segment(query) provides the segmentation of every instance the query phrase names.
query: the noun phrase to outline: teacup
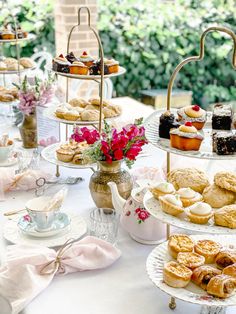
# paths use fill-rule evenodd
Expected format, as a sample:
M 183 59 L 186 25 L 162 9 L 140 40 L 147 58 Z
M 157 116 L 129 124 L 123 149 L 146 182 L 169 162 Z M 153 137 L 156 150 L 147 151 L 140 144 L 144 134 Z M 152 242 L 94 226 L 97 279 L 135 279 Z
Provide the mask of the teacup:
M 47 231 L 51 229 L 54 221 L 57 219 L 58 212 L 60 211 L 60 207 L 54 210 L 49 210 L 51 211 L 44 210 L 45 207 L 49 202 L 51 198 L 49 197 L 42 197 L 44 196 L 36 198 L 29 200 L 26 204 L 26 209 L 28 213 L 31 218 L 32 222 L 34 222 L 36 226 L 35 225 L 35 229 L 39 232 Z
M 13 142 L 11 145 L 4 146 L 0 146 L 0 162 L 2 162 L 6 161 L 9 157 L 11 152 L 12 152 L 14 146 Z

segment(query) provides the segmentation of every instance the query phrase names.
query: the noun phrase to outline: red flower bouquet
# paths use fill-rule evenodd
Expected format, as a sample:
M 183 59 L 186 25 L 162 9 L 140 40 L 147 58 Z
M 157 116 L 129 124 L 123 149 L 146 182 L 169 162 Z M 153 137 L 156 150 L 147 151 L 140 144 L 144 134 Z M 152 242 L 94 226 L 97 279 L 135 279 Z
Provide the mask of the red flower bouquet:
M 112 161 L 123 160 L 125 161 L 128 167 L 131 167 L 139 153 L 142 151 L 142 146 L 148 142 L 145 136 L 145 129 L 142 125 L 142 119 L 138 119 L 135 123 L 122 128 L 122 130 L 118 132 L 118 129 L 112 128 L 105 122 L 105 127 L 101 135 L 95 130 L 90 130 L 86 127 L 82 128 L 75 128 L 71 138 L 77 142 L 85 141 L 91 146 L 84 152 L 86 160 L 88 158 L 91 162 L 100 161 L 105 161 L 108 163 L 112 163 Z

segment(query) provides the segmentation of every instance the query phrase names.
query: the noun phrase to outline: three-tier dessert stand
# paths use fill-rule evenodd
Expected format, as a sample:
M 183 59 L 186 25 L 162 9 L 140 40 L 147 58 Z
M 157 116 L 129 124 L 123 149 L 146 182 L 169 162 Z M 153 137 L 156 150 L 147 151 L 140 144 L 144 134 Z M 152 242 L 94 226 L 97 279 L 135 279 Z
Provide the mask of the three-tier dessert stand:
M 149 116 L 145 121 L 146 135 L 150 143 L 162 150 L 166 151 L 166 157 L 167 173 L 171 172 L 171 153 L 180 155 L 185 157 L 196 158 L 211 160 L 229 160 L 236 159 L 236 155 L 228 156 L 217 155 L 211 151 L 211 140 L 210 140 L 212 131 L 210 125 L 206 126 L 206 132 L 204 132 L 206 137 L 205 144 L 203 142 L 199 152 L 187 151 L 181 151 L 170 147 L 168 140 L 160 140 L 158 132 L 159 118 L 163 111 L 158 110 Z M 150 194 L 146 194 L 144 200 L 144 204 L 147 210 L 155 217 L 162 222 L 167 224 L 167 240 L 169 239 L 170 233 L 170 225 L 183 228 L 191 232 L 198 232 L 212 234 L 231 234 L 231 241 L 234 233 L 236 232 L 227 228 L 210 226 L 204 228 L 204 226 L 197 226 L 194 224 L 187 222 L 182 222 L 177 218 L 170 215 L 165 215 L 162 211 L 157 209 L 156 204 L 152 202 Z M 178 73 L 182 68 L 185 65 L 192 61 L 200 61 L 204 59 L 205 39 L 208 33 L 216 31 L 227 34 L 232 38 L 234 44 L 232 58 L 232 65 L 235 70 L 236 68 L 236 34 L 228 28 L 215 26 L 207 28 L 202 34 L 200 40 L 200 50 L 199 55 L 186 58 L 176 67 L 171 77 L 168 85 L 167 100 L 167 110 L 171 110 L 171 97 L 173 84 Z M 192 303 L 204 305 L 201 313 L 210 314 L 218 314 L 225 313 L 225 307 L 229 305 L 236 305 L 229 302 L 221 302 L 204 300 L 204 298 L 197 302 L 192 301 Z M 178 296 L 174 296 L 166 290 L 163 290 L 167 293 L 172 296 L 169 305 L 170 309 L 175 309 L 176 305 L 175 298 Z M 147 261 L 147 269 L 149 276 L 154 283 L 153 277 L 150 273 L 150 264 L 153 257 L 153 251 L 150 255 Z M 179 294 L 178 298 L 188 302 L 191 302 Z
M 98 129 L 99 133 L 102 131 L 103 119 L 102 119 L 104 87 L 104 79 L 116 76 L 123 75 L 126 71 L 123 67 L 119 67 L 119 72 L 111 74 L 105 75 L 104 72 L 104 55 L 102 43 L 98 33 L 95 28 L 91 26 L 91 15 L 89 7 L 80 7 L 78 10 L 78 23 L 72 27 L 69 33 L 67 45 L 67 55 L 70 51 L 70 45 L 71 37 L 75 29 L 79 30 L 82 28 L 84 29 L 85 26 L 93 33 L 97 41 L 99 50 L 99 54 L 101 62 L 101 71 L 100 75 L 76 75 L 68 73 L 57 72 L 47 67 L 47 70 L 54 72 L 56 75 L 66 77 L 66 102 L 70 101 L 69 100 L 69 79 L 92 80 L 99 84 L 99 96 L 100 100 L 99 115 L 99 121 L 94 122 L 92 121 L 88 123 L 88 121 L 73 121 L 73 123 L 66 121 L 67 120 L 59 121 L 54 117 L 52 118 L 60 123 L 66 124 L 66 139 L 68 139 L 68 125 L 72 124 L 75 125 L 90 125 Z M 90 168 L 94 171 L 93 166 L 85 165 L 73 165 L 69 163 L 62 163 L 52 156 L 56 155 L 55 154 L 55 143 L 54 146 L 49 146 L 42 151 L 42 157 L 46 160 L 52 163 L 56 164 L 56 176 L 60 177 L 59 166 L 81 169 L 86 168 Z M 87 13 L 87 24 L 81 24 L 81 13 L 84 9 Z M 50 107 L 45 110 L 50 110 Z M 51 116 L 45 115 L 49 118 Z

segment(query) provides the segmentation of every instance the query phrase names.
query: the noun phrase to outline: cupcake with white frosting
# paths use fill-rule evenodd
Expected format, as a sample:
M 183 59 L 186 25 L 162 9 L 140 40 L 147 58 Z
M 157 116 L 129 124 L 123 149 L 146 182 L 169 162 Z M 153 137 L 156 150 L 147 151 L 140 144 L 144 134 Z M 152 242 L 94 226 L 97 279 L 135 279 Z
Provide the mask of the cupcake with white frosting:
M 203 200 L 203 198 L 201 194 L 196 192 L 190 188 L 180 188 L 176 193 L 179 195 L 182 202 L 183 203 L 183 207 L 187 207 L 192 205 L 197 202 L 199 202 Z
M 81 62 L 88 67 L 89 67 L 93 64 L 94 60 L 94 58 L 92 56 L 88 55 L 88 54 L 85 50 L 79 58 L 80 63 Z
M 163 196 L 161 196 L 159 197 L 159 201 L 162 209 L 163 211 L 164 212 L 171 215 L 176 216 L 180 214 L 185 211 L 184 210 L 183 205 L 179 195 L 175 194 L 167 194 Z
M 201 130 L 203 127 L 206 121 L 207 115 L 206 116 L 206 111 L 201 108 L 197 105 L 192 105 L 194 106 L 188 106 L 178 109 L 177 114 L 178 112 L 178 121 L 182 122 L 183 123 L 187 122 L 191 122 L 193 125 L 197 130 Z
M 119 71 L 119 62 L 114 59 L 108 59 L 104 58 L 104 65 L 106 65 L 108 69 L 108 72 L 109 74 L 116 73 Z
M 211 206 L 208 204 L 204 202 L 198 202 L 190 206 L 187 214 L 190 221 L 197 224 L 206 224 L 213 215 L 213 211 Z
M 175 193 L 175 189 L 173 185 L 171 183 L 165 182 L 160 182 L 158 183 L 150 189 L 151 192 L 156 199 L 159 199 L 159 197 L 168 194 L 173 194 Z

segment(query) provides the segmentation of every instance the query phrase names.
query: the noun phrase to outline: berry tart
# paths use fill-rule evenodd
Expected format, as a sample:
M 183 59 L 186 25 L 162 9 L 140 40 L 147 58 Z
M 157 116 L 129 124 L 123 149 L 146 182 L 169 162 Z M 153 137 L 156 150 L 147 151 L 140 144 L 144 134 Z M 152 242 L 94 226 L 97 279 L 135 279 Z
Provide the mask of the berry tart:
M 187 151 L 193 150 L 194 151 L 198 151 L 200 147 L 202 141 L 204 137 L 198 132 L 191 122 L 185 122 L 185 124 L 176 129 L 172 129 L 170 132 L 170 143 L 171 147 L 178 148 L 176 149 Z
M 228 104 L 223 104 L 219 103 L 214 105 L 212 119 L 212 129 L 219 130 L 231 130 L 231 127 L 233 115 L 232 106 Z
M 88 67 L 89 67 L 93 64 L 94 60 L 94 58 L 88 55 L 86 51 L 85 50 L 79 58 L 80 63 L 81 62 Z
M 162 138 L 170 139 L 170 133 L 169 135 L 170 130 L 174 128 L 178 128 L 180 125 L 176 120 L 174 114 L 169 111 L 165 111 L 160 117 L 159 124 L 159 137 Z
M 187 121 L 191 122 L 194 127 L 198 130 L 201 130 L 203 127 L 206 121 L 206 111 L 201 108 L 197 105 L 192 105 L 194 106 L 188 106 L 178 109 L 177 114 L 178 112 L 178 121 L 184 123 Z

